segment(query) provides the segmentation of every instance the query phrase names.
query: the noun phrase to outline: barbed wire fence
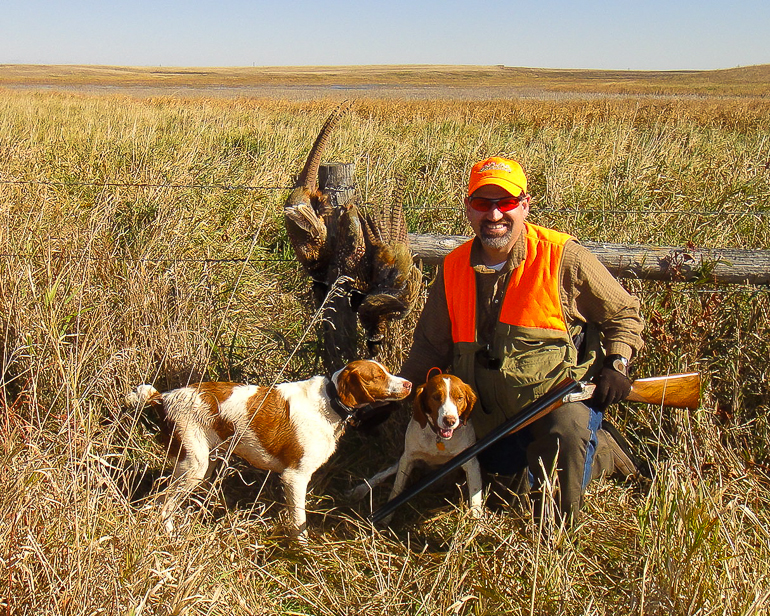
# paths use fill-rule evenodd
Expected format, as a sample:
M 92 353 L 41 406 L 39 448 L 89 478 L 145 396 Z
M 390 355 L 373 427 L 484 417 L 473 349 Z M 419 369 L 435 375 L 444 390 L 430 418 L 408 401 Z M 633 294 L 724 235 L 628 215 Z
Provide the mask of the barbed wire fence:
M 69 182 L 45 180 L 13 180 L 0 178 L 0 185 L 36 185 L 69 188 L 85 187 L 100 188 L 157 188 L 233 191 L 290 191 L 293 186 L 279 186 L 236 184 L 199 184 L 177 183 L 127 182 Z M 753 216 L 764 217 L 770 217 L 770 210 L 682 210 L 662 209 L 594 208 L 546 207 L 538 206 L 538 211 L 545 212 L 621 214 L 649 214 L 716 217 L 740 216 L 745 217 Z M 421 210 L 440 210 L 455 211 L 457 207 L 446 205 L 412 205 L 410 209 Z M 371 202 L 363 202 L 364 206 Z
M 291 358 L 296 356 L 301 347 L 313 353 L 313 346 L 306 343 L 320 313 L 316 310 L 309 322 L 303 323 L 300 334 L 291 340 L 280 333 L 257 326 L 261 336 L 253 341 L 235 335 L 240 325 L 227 333 L 227 340 L 221 337 L 227 319 L 232 316 L 232 305 L 241 293 L 246 271 L 271 275 L 277 270 L 279 278 L 289 272 L 301 273 L 301 266 L 291 252 L 259 245 L 260 230 L 243 235 L 249 250 L 230 256 L 187 256 L 162 253 L 158 256 L 134 256 L 124 253 L 105 256 L 88 252 L 77 254 L 36 249 L 0 252 L 0 262 L 5 260 L 38 261 L 54 256 L 63 262 L 110 264 L 151 264 L 170 269 L 187 264 L 197 267 L 223 266 L 212 270 L 229 277 L 228 265 L 233 267 L 233 282 L 216 302 L 216 330 L 205 365 L 201 364 L 201 370 L 206 370 L 213 361 L 215 346 L 225 370 L 229 379 L 231 372 L 249 374 L 276 369 L 268 375 L 274 380 L 283 375 Z M 675 296 L 680 296 L 682 306 L 690 306 L 693 313 L 724 304 L 731 306 L 752 306 L 755 313 L 767 314 L 770 285 L 720 282 L 695 284 L 681 280 L 662 281 L 630 278 L 633 293 L 646 298 L 651 314 Z M 106 192 L 93 194 L 95 206 L 101 199 L 110 199 L 110 189 L 190 191 L 212 191 L 260 193 L 289 192 L 292 186 L 203 182 L 156 182 L 68 181 L 3 178 L 0 174 L 0 186 L 39 186 L 72 191 L 94 189 Z M 645 216 L 661 214 L 686 217 L 698 216 L 712 220 L 759 220 L 761 226 L 766 226 L 770 210 L 703 209 L 693 210 L 634 208 L 584 208 L 538 205 L 536 212 L 609 216 Z M 253 359 L 241 361 L 256 351 L 264 351 L 265 339 L 274 340 L 278 350 L 276 355 L 288 358 L 279 366 L 255 365 Z M 407 210 L 457 212 L 457 205 L 413 203 L 404 206 Z M 149 371 L 145 376 L 152 380 L 163 369 L 162 362 L 152 360 L 144 368 Z M 270 206 L 280 215 L 281 206 L 269 196 Z M 378 204 L 366 201 L 358 205 L 374 207 Z M 729 308 L 741 319 L 738 308 Z M 257 201 L 267 199 L 267 195 L 259 195 Z M 45 238 L 40 238 L 39 246 L 45 246 Z M 158 349 L 166 355 L 169 347 Z M 656 325 L 658 329 L 666 327 L 666 323 Z M 188 203 L 185 207 L 192 209 L 195 205 Z M 424 286 L 423 296 L 428 292 Z
M 178 190 L 243 191 L 251 192 L 268 191 L 289 191 L 293 187 L 287 186 L 216 183 L 134 182 L 120 182 L 112 181 L 94 182 L 84 181 L 28 180 L 10 179 L 0 177 L 0 185 L 31 186 L 45 186 L 63 188 L 122 188 L 141 189 L 156 188 Z M 694 216 L 723 218 L 736 217 L 770 217 L 770 210 L 697 210 L 609 208 L 583 208 L 539 206 L 536 211 L 546 213 L 621 215 L 665 215 Z M 295 259 L 289 257 L 271 256 L 256 256 L 252 254 L 247 257 L 228 257 L 222 258 L 200 257 L 173 257 L 139 258 L 126 256 L 98 257 L 90 255 L 79 255 L 78 260 L 86 259 L 93 262 L 158 263 L 241 264 L 253 267 L 268 263 L 296 263 Z M 730 289 L 697 287 L 683 288 L 679 292 L 694 295 L 770 292 L 765 285 L 733 285 Z M 411 204 L 410 209 L 416 211 L 456 211 L 456 207 L 448 205 L 427 205 Z M 32 258 L 33 254 L 13 253 L 0 253 L 0 259 L 19 259 Z M 362 202 L 363 206 L 374 205 L 370 202 Z M 75 257 L 62 257 L 69 260 Z

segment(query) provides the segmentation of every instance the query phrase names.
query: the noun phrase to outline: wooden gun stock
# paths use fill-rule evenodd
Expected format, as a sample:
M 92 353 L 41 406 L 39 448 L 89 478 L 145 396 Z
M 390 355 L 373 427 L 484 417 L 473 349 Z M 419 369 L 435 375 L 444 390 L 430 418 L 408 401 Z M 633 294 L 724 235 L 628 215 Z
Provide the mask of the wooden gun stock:
M 625 400 L 682 408 L 695 409 L 699 407 L 701 382 L 699 373 L 686 373 L 637 379 L 632 382 L 631 392 Z

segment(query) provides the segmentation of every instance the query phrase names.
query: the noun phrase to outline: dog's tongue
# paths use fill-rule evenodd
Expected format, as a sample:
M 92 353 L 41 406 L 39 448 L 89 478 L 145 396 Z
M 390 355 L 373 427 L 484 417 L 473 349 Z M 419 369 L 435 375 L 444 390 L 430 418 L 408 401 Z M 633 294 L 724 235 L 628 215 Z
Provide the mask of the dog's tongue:
M 453 433 L 453 429 L 439 429 L 439 436 L 444 439 L 449 439 L 452 437 Z

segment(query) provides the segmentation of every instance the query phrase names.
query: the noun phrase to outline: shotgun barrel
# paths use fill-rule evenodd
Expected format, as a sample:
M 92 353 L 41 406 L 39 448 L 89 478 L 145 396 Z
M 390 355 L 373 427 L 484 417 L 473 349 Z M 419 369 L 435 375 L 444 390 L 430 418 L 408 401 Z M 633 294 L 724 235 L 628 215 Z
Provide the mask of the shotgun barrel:
M 583 388 L 584 383 L 569 379 L 531 404 L 527 406 L 519 413 L 499 426 L 483 438 L 416 483 L 372 513 L 368 518 L 374 523 L 384 518 L 400 506 L 493 444 L 513 431 L 522 427 L 535 420 L 561 404 L 564 397 Z
M 372 513 L 368 519 L 374 524 L 387 516 L 403 504 L 502 438 L 532 423 L 563 403 L 588 399 L 592 396 L 595 384 L 567 379 L 553 390 L 526 407 L 519 413 L 499 426 L 473 445 L 454 457 Z M 627 396 L 626 400 L 693 409 L 698 407 L 700 399 L 700 375 L 696 373 L 687 373 L 638 379 L 632 382 L 631 393 Z

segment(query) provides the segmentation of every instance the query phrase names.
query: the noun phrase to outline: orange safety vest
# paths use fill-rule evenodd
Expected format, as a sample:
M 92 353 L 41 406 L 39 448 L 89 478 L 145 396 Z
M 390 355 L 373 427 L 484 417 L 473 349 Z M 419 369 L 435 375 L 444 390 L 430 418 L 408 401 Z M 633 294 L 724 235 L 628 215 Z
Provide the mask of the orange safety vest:
M 560 298 L 560 267 L 564 246 L 573 236 L 542 227 L 525 223 L 526 257 L 511 274 L 500 311 L 499 321 L 508 325 L 527 328 L 551 330 L 566 333 L 567 329 Z M 454 343 L 476 342 L 476 286 L 475 273 L 470 264 L 472 239 L 451 252 L 444 260 L 444 283 Z

